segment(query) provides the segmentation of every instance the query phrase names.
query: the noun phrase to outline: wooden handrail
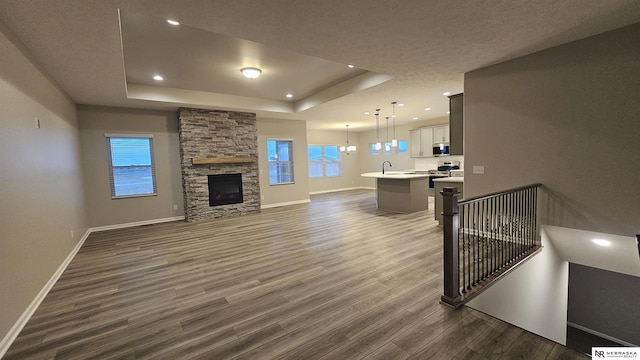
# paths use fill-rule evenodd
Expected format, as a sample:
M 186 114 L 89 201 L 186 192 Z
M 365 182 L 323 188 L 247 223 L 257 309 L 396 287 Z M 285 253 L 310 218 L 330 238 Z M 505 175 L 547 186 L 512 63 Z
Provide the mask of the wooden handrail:
M 478 196 L 469 198 L 462 200 L 457 204 L 461 205 L 476 202 L 490 198 L 502 195 L 513 193 L 519 191 L 536 187 L 542 186 L 542 183 L 537 183 L 528 185 L 505 190 Z

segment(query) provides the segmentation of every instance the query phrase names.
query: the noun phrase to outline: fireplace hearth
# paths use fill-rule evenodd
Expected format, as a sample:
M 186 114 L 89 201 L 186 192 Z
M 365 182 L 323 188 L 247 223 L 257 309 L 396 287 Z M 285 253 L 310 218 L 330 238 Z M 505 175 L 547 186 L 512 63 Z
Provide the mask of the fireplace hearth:
M 212 206 L 218 206 L 222 205 L 242 203 L 243 201 L 242 178 L 242 174 L 237 173 L 235 174 L 228 174 L 208 175 L 209 205 Z

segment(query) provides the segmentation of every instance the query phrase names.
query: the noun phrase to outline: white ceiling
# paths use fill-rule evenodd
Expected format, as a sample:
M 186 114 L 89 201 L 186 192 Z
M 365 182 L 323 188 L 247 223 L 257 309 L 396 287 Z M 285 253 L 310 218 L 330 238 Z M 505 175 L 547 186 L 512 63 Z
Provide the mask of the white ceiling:
M 593 232 L 556 226 L 544 225 L 543 230 L 548 236 L 559 255 L 562 259 L 569 262 L 596 268 L 640 277 L 640 252 L 636 238 L 602 233 Z M 595 239 L 605 240 L 609 242 L 608 246 L 601 246 L 594 243 Z
M 382 108 L 382 117 L 391 115 L 391 101 L 407 105 L 396 109 L 398 123 L 447 117 L 448 101 L 442 92 L 463 93 L 463 74 L 469 71 L 640 21 L 640 2 L 636 0 L 513 0 L 497 2 L 461 0 L 283 0 L 277 1 L 221 0 L 94 0 L 0 0 L 0 21 L 13 34 L 7 34 L 23 44 L 31 58 L 78 104 L 160 109 L 173 109 L 183 106 L 256 112 L 259 117 L 307 120 L 309 129 L 343 129 L 346 123 L 356 131 L 375 127 L 374 108 Z M 263 76 L 253 80 L 244 79 L 238 69 L 248 65 L 263 68 Z M 176 19 L 182 24 L 178 27 L 169 27 L 162 19 Z M 160 85 L 149 78 L 159 72 L 166 78 Z M 284 98 L 286 91 L 295 94 L 292 99 Z M 346 64 L 354 64 L 356 69 L 347 69 Z

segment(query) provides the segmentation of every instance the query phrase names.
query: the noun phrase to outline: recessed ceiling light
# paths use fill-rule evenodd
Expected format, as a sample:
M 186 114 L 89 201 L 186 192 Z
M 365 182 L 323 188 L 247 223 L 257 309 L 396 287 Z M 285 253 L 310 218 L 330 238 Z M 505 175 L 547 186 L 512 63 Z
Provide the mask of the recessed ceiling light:
M 350 68 L 352 68 L 356 67 L 352 64 L 346 65 Z
M 401 107 L 405 106 L 405 104 L 403 103 L 399 103 L 398 106 Z
M 418 120 L 418 117 L 413 117 L 413 120 Z
M 368 115 L 371 113 L 367 111 L 363 113 L 365 114 L 363 115 Z
M 175 26 L 179 25 L 181 24 L 177 21 L 169 19 L 166 20 L 167 22 L 168 23 Z
M 292 98 L 293 96 L 293 94 L 289 93 L 287 93 L 286 96 L 288 98 Z
M 160 75 L 155 75 L 154 74 L 153 79 L 157 81 L 162 81 L 163 79 L 164 78 Z
M 245 67 L 240 69 L 240 70 L 245 77 L 249 79 L 254 79 L 260 76 L 262 71 L 261 69 L 253 67 Z
M 602 239 L 594 239 L 591 241 L 597 245 L 601 246 L 606 247 L 610 246 L 610 241 Z
M 451 92 L 444 92 L 443 94 L 444 96 L 448 96 L 451 95 Z
M 425 111 L 430 111 L 431 109 L 432 108 L 429 107 L 425 108 Z

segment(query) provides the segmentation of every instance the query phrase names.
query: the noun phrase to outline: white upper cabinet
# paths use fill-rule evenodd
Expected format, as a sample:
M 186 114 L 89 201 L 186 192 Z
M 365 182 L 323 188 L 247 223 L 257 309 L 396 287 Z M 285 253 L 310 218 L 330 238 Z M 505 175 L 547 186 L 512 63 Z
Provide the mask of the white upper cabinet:
M 447 125 L 443 126 L 438 126 L 433 128 L 433 143 L 435 144 L 444 143 L 448 143 L 449 141 L 449 127 L 450 126 Z
M 410 147 L 411 151 L 410 156 L 413 157 L 421 157 L 432 156 L 432 151 L 434 134 L 432 126 L 427 128 L 423 128 L 412 130 L 410 132 Z

